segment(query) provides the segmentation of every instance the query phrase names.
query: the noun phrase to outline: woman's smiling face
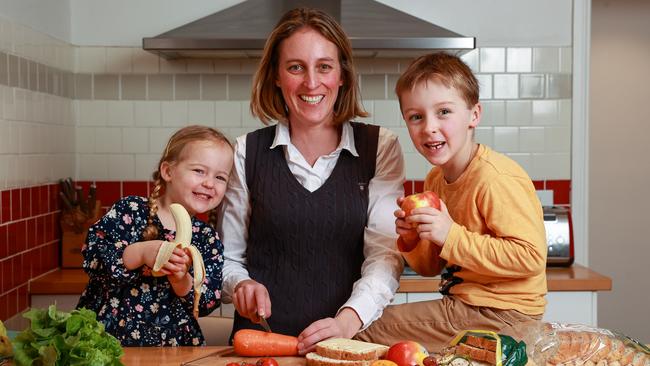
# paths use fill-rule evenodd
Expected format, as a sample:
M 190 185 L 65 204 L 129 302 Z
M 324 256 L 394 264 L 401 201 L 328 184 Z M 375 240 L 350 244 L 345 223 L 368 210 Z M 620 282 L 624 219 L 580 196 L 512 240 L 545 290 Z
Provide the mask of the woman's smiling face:
M 276 85 L 280 88 L 289 112 L 289 122 L 313 125 L 324 123 L 328 124 L 333 121 L 334 106 L 338 96 L 339 88 L 343 83 L 341 68 L 337 46 L 325 38 L 317 31 L 308 27 L 298 30 L 280 44 Z

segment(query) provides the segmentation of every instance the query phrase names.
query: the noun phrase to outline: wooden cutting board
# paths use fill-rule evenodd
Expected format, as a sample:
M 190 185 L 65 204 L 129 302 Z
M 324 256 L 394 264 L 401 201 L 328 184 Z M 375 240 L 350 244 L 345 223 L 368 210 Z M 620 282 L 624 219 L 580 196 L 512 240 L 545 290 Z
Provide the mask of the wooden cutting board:
M 255 364 L 260 357 L 244 357 L 236 355 L 232 347 L 228 347 L 228 348 L 221 350 L 194 360 L 182 363 L 182 365 L 189 366 L 200 366 L 204 365 L 217 366 L 224 366 L 229 363 L 234 362 L 239 363 L 243 361 L 248 363 Z M 305 366 L 306 362 L 305 357 L 272 357 L 278 362 L 279 366 Z

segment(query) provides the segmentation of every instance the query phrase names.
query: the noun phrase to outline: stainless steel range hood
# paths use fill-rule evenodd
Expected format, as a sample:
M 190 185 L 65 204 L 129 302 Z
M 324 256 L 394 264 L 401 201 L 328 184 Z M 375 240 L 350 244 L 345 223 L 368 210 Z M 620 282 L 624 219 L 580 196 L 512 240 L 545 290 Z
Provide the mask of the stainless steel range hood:
M 143 49 L 158 54 L 167 59 L 186 58 L 218 58 L 259 57 L 269 34 L 279 19 L 286 11 L 300 6 L 304 6 L 322 9 L 335 17 L 340 23 L 351 40 L 356 57 L 411 57 L 436 50 L 445 50 L 461 53 L 475 48 L 475 38 L 463 36 L 372 0 L 342 0 L 338 1 L 322 0 L 248 0 L 208 16 L 154 37 L 143 38 Z

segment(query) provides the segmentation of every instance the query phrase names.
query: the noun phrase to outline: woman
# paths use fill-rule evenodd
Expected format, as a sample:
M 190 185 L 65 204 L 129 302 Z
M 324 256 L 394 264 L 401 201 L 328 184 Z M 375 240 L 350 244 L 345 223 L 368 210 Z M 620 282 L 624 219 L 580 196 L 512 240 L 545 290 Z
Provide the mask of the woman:
M 384 128 L 348 122 L 353 118 L 368 116 L 361 106 L 350 43 L 339 25 L 327 14 L 319 10 L 301 8 L 290 11 L 283 16 L 267 41 L 254 81 L 251 104 L 252 113 L 266 124 L 274 120 L 280 123 L 237 138 L 235 150 L 235 170 L 224 199 L 221 232 L 225 244 L 224 301 L 232 301 L 237 310 L 232 333 L 243 328 L 259 328 L 259 316 L 265 317 L 274 332 L 297 335 L 301 354 L 311 350 L 317 342 L 330 337 L 351 337 L 377 319 L 396 291 L 403 264 L 395 245 L 393 213 L 396 199 L 403 195 L 403 159 L 397 137 Z

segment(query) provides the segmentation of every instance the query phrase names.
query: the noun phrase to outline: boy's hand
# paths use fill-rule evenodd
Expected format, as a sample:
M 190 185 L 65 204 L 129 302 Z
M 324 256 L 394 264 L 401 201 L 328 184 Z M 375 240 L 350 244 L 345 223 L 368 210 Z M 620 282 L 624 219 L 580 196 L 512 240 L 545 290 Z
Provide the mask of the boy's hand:
M 408 232 L 407 228 L 411 229 L 410 223 L 418 223 L 416 230 L 419 234 L 420 239 L 429 240 L 442 248 L 449 232 L 454 221 L 452 219 L 445 204 L 442 200 L 440 202 L 441 206 L 440 210 L 430 207 L 424 207 L 413 209 L 410 216 L 403 219 L 396 220 L 397 231 L 399 235 L 401 230 Z M 397 224 L 399 220 L 404 222 L 402 227 L 402 223 Z M 395 214 L 397 218 L 397 210 Z

